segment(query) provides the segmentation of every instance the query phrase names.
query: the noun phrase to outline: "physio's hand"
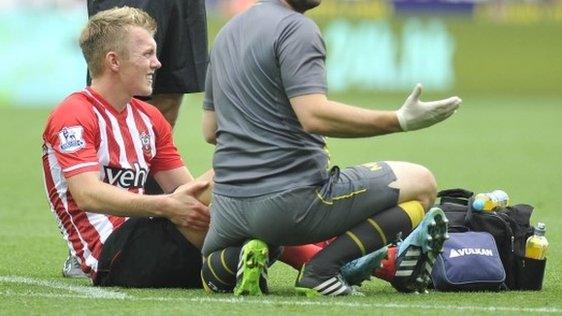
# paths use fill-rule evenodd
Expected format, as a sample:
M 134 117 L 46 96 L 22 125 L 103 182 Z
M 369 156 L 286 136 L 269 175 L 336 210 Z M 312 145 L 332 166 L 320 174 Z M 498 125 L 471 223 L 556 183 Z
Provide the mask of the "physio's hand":
M 209 182 L 199 181 L 192 181 L 177 188 L 174 192 L 169 195 L 171 199 L 171 206 L 168 210 L 167 218 L 176 225 L 198 231 L 205 231 L 208 229 L 210 220 L 209 208 L 194 197 L 197 196 L 208 187 Z
M 421 129 L 435 124 L 444 120 L 454 114 L 462 102 L 462 100 L 457 96 L 435 101 L 427 102 L 423 102 L 419 100 L 422 90 L 422 84 L 417 84 L 412 92 L 408 97 L 402 107 L 398 110 L 396 112 L 399 123 L 403 131 L 409 131 Z

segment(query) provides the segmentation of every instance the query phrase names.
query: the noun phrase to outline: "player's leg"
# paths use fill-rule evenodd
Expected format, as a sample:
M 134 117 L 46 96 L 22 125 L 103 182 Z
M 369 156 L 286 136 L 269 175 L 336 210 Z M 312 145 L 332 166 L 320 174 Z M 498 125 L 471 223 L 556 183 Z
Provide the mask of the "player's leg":
M 173 128 L 177 120 L 178 115 L 179 111 L 183 98 L 183 94 L 175 93 L 162 93 L 160 94 L 153 94 L 150 100 L 146 101 L 148 102 L 156 107 L 161 112 Z
M 297 270 L 301 269 L 303 265 L 310 261 L 323 247 L 316 244 L 305 244 L 307 245 L 291 246 L 287 246 L 283 247 L 283 251 L 279 260 L 284 263 L 292 267 Z
M 148 102 L 157 107 L 173 128 L 176 123 L 184 94 L 203 91 L 206 68 L 208 58 L 205 7 L 204 1 L 200 0 L 187 2 L 182 0 L 165 1 L 149 0 L 120 0 L 121 4 L 141 8 L 153 17 L 157 23 L 157 31 L 155 35 L 158 51 L 158 58 L 162 64 L 161 68 L 156 71 L 154 79 L 153 93 Z M 162 190 L 149 175 L 145 189 L 146 194 L 163 194 Z
M 95 286 L 119 286 L 123 287 L 154 288 L 176 287 L 187 288 L 201 288 L 200 273 L 202 262 L 199 249 L 188 242 L 169 220 L 162 218 L 130 218 L 118 229 L 111 234 L 104 244 L 98 263 L 98 269 L 93 280 Z
M 204 0 L 190 1 L 179 0 L 153 1 L 125 0 L 129 2 L 135 2 L 156 19 L 158 28 L 155 37 L 158 48 L 158 58 L 163 66 L 155 73 L 153 93 L 150 103 L 157 107 L 171 125 L 175 125 L 184 94 L 203 92 L 208 56 L 208 49 L 206 17 Z
M 213 181 L 214 171 L 211 169 L 206 172 L 195 180 L 200 181 L 208 182 L 211 184 L 207 188 L 198 194 L 195 198 L 205 205 L 209 205 L 211 201 L 211 195 L 213 188 Z M 208 231 L 195 231 L 191 229 L 177 226 L 177 230 L 193 245 L 200 249 L 202 248 L 205 237 Z
M 88 275 L 87 275 L 81 270 L 81 266 L 79 261 L 77 257 L 72 255 L 71 251 L 69 249 L 69 254 L 67 258 L 63 264 L 62 272 L 62 276 L 66 278 L 88 278 Z
M 359 258 L 344 265 L 340 270 L 345 280 L 351 285 L 359 285 L 366 280 L 370 280 L 372 276 L 390 282 L 394 281 L 394 275 L 396 271 L 395 263 L 397 248 L 394 244 L 379 249 L 363 257 Z M 334 240 L 328 240 L 319 243 L 296 246 L 287 246 L 283 247 L 283 252 L 278 260 L 292 267 L 298 271 L 316 255 L 320 251 L 329 245 Z

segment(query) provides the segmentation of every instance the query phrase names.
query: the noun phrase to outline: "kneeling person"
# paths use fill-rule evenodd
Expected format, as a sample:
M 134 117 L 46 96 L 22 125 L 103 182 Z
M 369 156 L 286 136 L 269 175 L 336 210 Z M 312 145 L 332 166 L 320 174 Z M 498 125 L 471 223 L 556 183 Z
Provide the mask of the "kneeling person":
M 213 162 L 215 173 L 211 223 L 202 251 L 206 259 L 202 273 L 204 282 L 212 290 L 220 283 L 223 289 L 234 289 L 235 294 L 260 294 L 259 279 L 267 266 L 267 246 L 306 244 L 337 237 L 329 246 L 321 250 L 303 268 L 296 282 L 297 292 L 308 295 L 349 295 L 354 291 L 339 273 L 344 264 L 381 248 L 394 240 L 397 234 L 410 235 L 401 245 L 398 254 L 394 285 L 401 291 L 423 291 L 428 284 L 428 271 L 445 238 L 446 220 L 442 211 L 435 209 L 425 215 L 436 197 L 436 182 L 430 170 L 417 164 L 393 161 L 371 163 L 343 169 L 336 167 L 330 169 L 324 136 L 339 137 L 366 137 L 425 128 L 444 120 L 455 112 L 462 101 L 457 97 L 431 102 L 420 102 L 421 85 L 417 86 L 398 111 L 383 111 L 363 109 L 332 101 L 326 98 L 327 89 L 325 65 L 326 51 L 318 26 L 301 13 L 319 4 L 320 0 L 263 0 L 227 23 L 219 33 L 213 48 L 206 79 L 203 127 L 207 141 L 216 144 Z M 243 246 L 240 263 L 232 271 L 233 264 L 213 265 L 217 258 L 232 248 Z M 236 273 L 237 279 L 215 278 Z M 420 229 L 410 234 L 421 221 Z

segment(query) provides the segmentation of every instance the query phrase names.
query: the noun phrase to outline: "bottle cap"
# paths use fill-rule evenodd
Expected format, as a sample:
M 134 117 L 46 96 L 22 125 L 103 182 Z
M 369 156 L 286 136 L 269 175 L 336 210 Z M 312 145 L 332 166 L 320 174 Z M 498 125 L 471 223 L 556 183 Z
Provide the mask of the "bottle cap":
M 474 210 L 481 211 L 483 210 L 485 201 L 479 199 L 475 199 L 472 205 Z
M 542 236 L 544 236 L 546 231 L 546 225 L 544 223 L 540 222 L 538 222 L 536 227 L 535 228 L 535 234 Z
M 545 223 L 541 222 L 538 222 L 537 224 L 537 228 L 544 231 L 546 230 L 546 226 Z

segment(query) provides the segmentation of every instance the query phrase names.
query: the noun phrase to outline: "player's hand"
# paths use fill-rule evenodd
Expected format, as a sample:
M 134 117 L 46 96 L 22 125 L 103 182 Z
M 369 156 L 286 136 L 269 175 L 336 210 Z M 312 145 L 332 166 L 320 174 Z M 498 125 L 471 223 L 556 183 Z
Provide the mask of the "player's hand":
M 454 114 L 462 102 L 462 100 L 457 96 L 435 101 L 427 102 L 423 102 L 419 99 L 422 92 L 422 85 L 418 83 L 415 87 L 413 91 L 408 97 L 402 107 L 398 110 L 396 112 L 398 120 L 403 131 L 409 131 L 421 129 L 435 124 L 444 120 Z
M 210 217 L 209 208 L 194 197 L 198 195 L 209 186 L 209 182 L 197 181 L 193 181 L 179 187 L 171 194 L 169 196 L 172 200 L 171 206 L 167 218 L 176 225 L 198 231 L 205 231 L 209 228 Z

